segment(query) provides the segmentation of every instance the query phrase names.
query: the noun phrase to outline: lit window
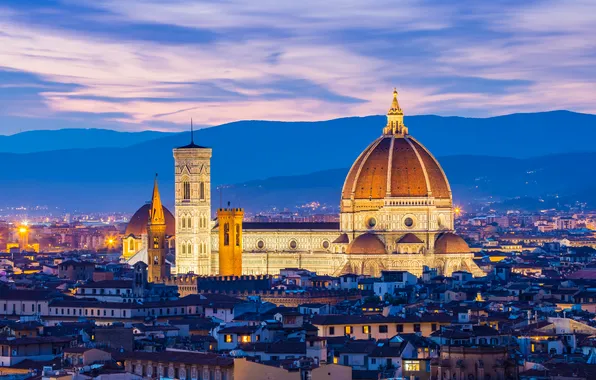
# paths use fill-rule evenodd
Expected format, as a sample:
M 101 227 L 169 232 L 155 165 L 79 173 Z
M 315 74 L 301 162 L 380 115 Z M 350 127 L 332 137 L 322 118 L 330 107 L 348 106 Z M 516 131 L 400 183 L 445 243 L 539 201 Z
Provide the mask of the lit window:
M 353 333 L 353 327 L 351 326 L 345 326 L 345 334 L 348 335 Z
M 338 364 L 338 357 L 333 356 L 335 357 L 333 357 L 333 362 L 334 364 Z
M 367 325 L 362 327 L 362 332 L 365 334 L 369 334 L 370 332 L 370 326 Z
M 251 341 L 251 336 L 249 335 L 243 335 L 245 336 L 241 336 L 241 342 L 246 343 L 252 342 Z
M 224 341 L 227 343 L 231 343 L 233 342 L 233 338 L 232 335 L 225 335 L 224 337 Z
M 420 371 L 420 362 L 418 361 L 408 360 L 404 360 L 404 369 L 407 371 Z

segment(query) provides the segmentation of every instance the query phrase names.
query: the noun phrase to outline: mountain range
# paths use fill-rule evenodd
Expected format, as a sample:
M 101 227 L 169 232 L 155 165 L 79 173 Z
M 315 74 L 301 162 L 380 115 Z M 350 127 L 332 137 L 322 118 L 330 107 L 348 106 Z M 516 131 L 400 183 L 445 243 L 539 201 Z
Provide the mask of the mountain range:
M 596 138 L 596 116 L 565 111 L 516 114 L 482 119 L 432 116 L 412 116 L 404 118 L 409 131 L 439 159 L 452 185 L 455 199 L 463 202 L 482 199 L 502 200 L 529 197 L 536 202 L 569 197 L 592 202 L 596 178 L 592 163 L 596 157 L 593 142 Z M 153 176 L 157 171 L 165 204 L 171 207 L 173 200 L 173 148 L 189 143 L 189 133 L 133 132 L 127 133 L 92 129 L 53 131 L 33 131 L 0 138 L 0 205 L 46 205 L 71 209 L 133 211 L 150 197 Z M 272 207 L 289 207 L 314 201 L 337 206 L 345 173 L 361 151 L 379 135 L 385 123 L 385 116 L 369 116 L 314 122 L 241 121 L 195 131 L 195 143 L 213 148 L 212 177 L 214 207 L 218 206 L 220 194 L 216 187 L 222 185 L 221 199 L 254 210 Z

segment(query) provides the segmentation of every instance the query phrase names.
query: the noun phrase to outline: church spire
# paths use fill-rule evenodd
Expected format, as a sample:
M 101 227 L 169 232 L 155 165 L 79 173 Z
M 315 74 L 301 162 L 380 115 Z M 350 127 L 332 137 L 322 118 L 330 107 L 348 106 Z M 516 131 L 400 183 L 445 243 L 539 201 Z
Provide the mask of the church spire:
M 165 218 L 163 208 L 160 197 L 157 180 L 157 174 L 156 172 L 154 183 L 153 193 L 152 198 L 150 210 L 149 221 L 149 225 L 156 225 L 165 224 Z
M 408 128 L 404 125 L 403 118 L 403 112 L 400 106 L 397 98 L 398 93 L 395 87 L 393 93 L 393 98 L 391 106 L 387 114 L 387 124 L 383 131 L 384 134 L 389 135 L 394 134 L 392 135 L 404 136 L 408 134 Z

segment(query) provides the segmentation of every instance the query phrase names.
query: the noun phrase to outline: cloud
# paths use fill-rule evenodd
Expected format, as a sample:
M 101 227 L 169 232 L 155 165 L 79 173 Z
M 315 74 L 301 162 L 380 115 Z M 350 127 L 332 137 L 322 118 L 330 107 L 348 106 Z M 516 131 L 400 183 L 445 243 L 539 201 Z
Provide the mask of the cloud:
M 0 6 L 0 67 L 22 76 L 0 87 L 0 94 L 16 95 L 0 109 L 0 119 L 10 116 L 60 118 L 99 118 L 111 127 L 130 130 L 158 124 L 160 128 L 185 128 L 191 115 L 199 125 L 211 125 L 241 119 L 314 120 L 346 116 L 384 113 L 393 87 L 399 87 L 402 105 L 408 114 L 427 113 L 485 116 L 524 111 L 538 111 L 564 108 L 585 112 L 596 112 L 592 98 L 596 75 L 596 41 L 592 38 L 596 21 L 595 5 L 590 1 L 575 0 L 566 2 L 544 1 L 518 2 L 507 0 L 481 3 L 466 1 L 448 5 L 438 1 L 378 1 L 367 3 L 351 0 L 285 2 L 224 0 L 120 1 L 83 2 L 70 0 L 34 3 L 11 0 Z

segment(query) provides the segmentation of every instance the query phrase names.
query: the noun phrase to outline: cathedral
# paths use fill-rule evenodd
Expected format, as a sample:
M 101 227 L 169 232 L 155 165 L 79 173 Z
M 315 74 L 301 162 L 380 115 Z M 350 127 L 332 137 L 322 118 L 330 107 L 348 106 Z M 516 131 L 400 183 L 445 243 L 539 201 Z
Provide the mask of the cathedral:
M 249 275 L 278 274 L 283 268 L 299 268 L 335 276 L 348 273 L 378 276 L 382 270 L 405 270 L 420 277 L 424 267 L 435 268 L 442 274 L 449 276 L 455 270 L 466 270 L 476 276 L 485 274 L 475 263 L 467 243 L 454 232 L 454 215 L 451 188 L 444 172 L 435 157 L 410 134 L 404 122 L 404 115 L 394 89 L 392 103 L 380 137 L 373 141 L 356 159 L 346 177 L 340 197 L 340 223 L 277 223 L 243 222 L 243 209 L 219 209 L 215 221 L 211 217 L 211 200 L 210 165 L 212 150 L 194 143 L 191 136 L 190 144 L 174 149 L 175 169 L 175 204 L 174 217 L 154 196 L 151 205 L 144 205 L 131 219 L 123 243 L 123 258 L 131 264 L 142 260 L 155 269 L 150 275 L 156 278 L 169 275 L 164 265 L 156 261 L 155 231 L 167 241 L 175 246 L 175 264 L 170 263 L 172 274 L 219 275 Z

